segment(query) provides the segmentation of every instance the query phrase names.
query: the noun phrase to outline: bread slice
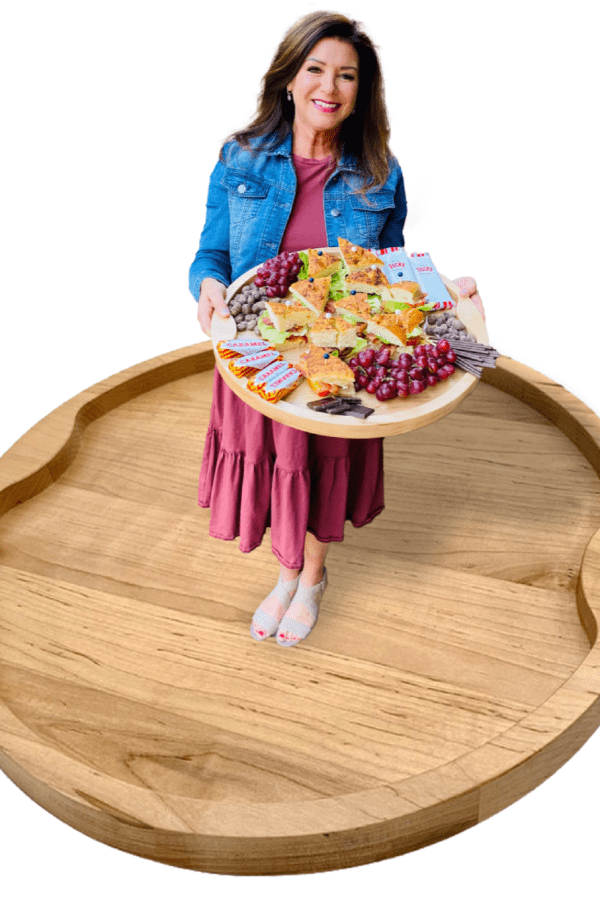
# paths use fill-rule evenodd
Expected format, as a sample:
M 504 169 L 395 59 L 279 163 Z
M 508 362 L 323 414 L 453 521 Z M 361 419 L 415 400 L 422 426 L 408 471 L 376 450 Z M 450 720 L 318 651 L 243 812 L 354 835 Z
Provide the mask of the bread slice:
M 300 303 L 296 302 L 281 302 L 272 300 L 265 303 L 265 308 L 269 317 L 278 331 L 283 332 L 291 331 L 295 327 L 305 327 L 311 323 L 315 318 L 314 311 Z
M 309 342 L 319 347 L 328 348 L 335 348 L 337 345 L 338 329 L 336 327 L 336 319 L 329 313 L 324 313 L 315 320 L 311 326 L 309 333 Z
M 311 345 L 306 353 L 302 354 L 295 366 L 306 378 L 312 390 L 320 394 L 329 393 L 336 393 L 341 389 L 353 389 L 354 383 L 354 371 L 336 355 L 329 355 L 321 348 L 315 345 Z
M 389 291 L 391 299 L 407 303 L 416 306 L 423 301 L 424 295 L 418 283 L 411 281 L 401 281 L 390 285 Z
M 366 322 L 372 315 L 371 309 L 367 301 L 367 293 L 355 293 L 339 300 L 334 303 L 335 310 L 342 315 L 348 315 L 361 322 Z
M 422 311 L 417 308 L 410 308 L 394 314 L 399 319 L 400 323 L 407 333 L 408 334 L 415 328 L 421 325 L 424 320 L 424 315 Z
M 331 275 L 315 278 L 313 277 L 291 284 L 289 290 L 296 299 L 319 315 L 323 312 L 325 306 L 329 298 L 329 293 L 331 282 Z
M 390 299 L 389 289 L 391 285 L 382 269 L 375 264 L 366 268 L 354 269 L 345 277 L 345 283 L 348 290 L 354 290 L 368 294 L 377 294 L 385 301 Z
M 400 322 L 399 317 L 395 314 L 381 314 L 373 316 L 367 323 L 366 328 L 367 333 L 383 339 L 387 342 L 401 347 L 406 346 L 407 332 Z
M 341 258 L 336 254 L 329 251 L 318 251 L 314 249 L 307 250 L 308 260 L 308 275 L 317 278 L 332 275 L 341 268 L 342 262 Z
M 368 250 L 352 243 L 344 238 L 338 237 L 338 243 L 346 266 L 349 271 L 357 269 L 365 268 L 371 265 L 384 266 L 384 263 L 375 254 Z
M 334 319 L 336 325 L 337 335 L 336 347 L 340 350 L 353 347 L 356 343 L 357 339 L 365 327 L 365 323 L 352 323 L 340 316 Z

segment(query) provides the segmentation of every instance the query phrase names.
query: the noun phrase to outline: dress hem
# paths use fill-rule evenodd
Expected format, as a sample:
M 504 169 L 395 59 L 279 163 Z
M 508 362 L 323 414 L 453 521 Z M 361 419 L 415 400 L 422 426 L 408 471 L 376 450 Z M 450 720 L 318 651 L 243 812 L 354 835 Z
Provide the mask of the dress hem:
M 381 506 L 371 514 L 368 518 L 356 523 L 350 518 L 346 519 L 347 522 L 351 522 L 354 528 L 360 528 L 371 523 L 374 519 L 384 511 L 385 506 Z M 311 527 L 307 525 L 307 533 L 310 533 L 321 543 L 343 542 L 344 536 L 337 536 L 325 537 L 321 536 Z M 284 559 L 282 555 L 273 545 L 271 549 L 276 558 L 287 568 L 291 569 L 302 568 L 304 560 L 298 565 L 290 563 L 288 560 Z M 237 540 L 240 536 L 239 532 L 232 536 L 228 536 L 216 533 L 209 527 L 209 536 L 215 539 L 227 541 L 231 542 Z M 261 546 L 264 536 L 259 541 L 248 547 L 239 546 L 239 550 L 244 553 L 249 553 Z M 206 509 L 210 507 L 208 503 L 204 503 L 198 502 L 198 506 Z

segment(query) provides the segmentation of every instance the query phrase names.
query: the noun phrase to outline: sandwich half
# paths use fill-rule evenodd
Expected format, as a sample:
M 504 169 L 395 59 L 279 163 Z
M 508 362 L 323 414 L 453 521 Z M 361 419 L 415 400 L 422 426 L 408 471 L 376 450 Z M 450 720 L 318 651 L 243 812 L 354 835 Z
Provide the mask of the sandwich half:
M 260 335 L 279 351 L 292 349 L 307 343 L 307 333 L 309 324 L 316 318 L 312 310 L 296 302 L 277 302 L 272 300 L 265 303 L 265 310 L 257 321 Z
M 406 346 L 407 336 L 406 328 L 400 323 L 398 315 L 385 313 L 373 316 L 367 323 L 366 327 L 367 337 L 373 336 L 382 340 L 387 343 L 402 347 Z
M 329 298 L 329 293 L 331 282 L 331 276 L 311 277 L 290 285 L 289 290 L 296 299 L 318 315 L 322 313 Z
M 326 250 L 320 250 L 310 249 L 307 251 L 308 259 L 308 276 L 317 278 L 332 275 L 341 269 L 342 261 L 338 255 Z
M 373 264 L 367 267 L 353 270 L 346 275 L 345 284 L 349 291 L 354 290 L 368 294 L 376 294 L 381 297 L 382 303 L 390 299 L 389 289 L 391 286 L 385 274 L 379 266 Z
M 322 348 L 315 345 L 310 345 L 309 350 L 301 355 L 295 366 L 305 377 L 311 389 L 321 396 L 339 393 L 341 389 L 354 393 L 354 371 L 336 355 L 331 355 Z
M 376 265 L 383 268 L 384 264 L 375 254 L 368 250 L 352 243 L 344 238 L 338 237 L 338 242 L 343 259 L 347 269 L 350 271 L 357 269 L 365 268 L 371 265 Z
M 402 302 L 417 306 L 423 303 L 425 297 L 418 283 L 411 281 L 401 281 L 390 285 L 389 290 L 391 300 Z

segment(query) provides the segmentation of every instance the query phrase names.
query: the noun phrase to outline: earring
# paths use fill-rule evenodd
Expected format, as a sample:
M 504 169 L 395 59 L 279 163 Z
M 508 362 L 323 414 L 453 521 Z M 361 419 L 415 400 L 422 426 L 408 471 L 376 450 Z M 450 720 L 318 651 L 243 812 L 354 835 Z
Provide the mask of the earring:
M 290 103 L 292 100 L 292 95 L 290 91 L 288 89 L 287 94 L 287 99 Z

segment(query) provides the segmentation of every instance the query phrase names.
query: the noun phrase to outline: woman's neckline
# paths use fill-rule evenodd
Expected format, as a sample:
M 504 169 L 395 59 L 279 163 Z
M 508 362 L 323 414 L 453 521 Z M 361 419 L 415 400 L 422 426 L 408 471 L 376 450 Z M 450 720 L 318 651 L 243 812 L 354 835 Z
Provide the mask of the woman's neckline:
M 328 156 L 320 158 L 309 157 L 305 157 L 299 154 L 293 153 L 292 155 L 294 160 L 311 164 L 321 164 L 330 163 L 333 158 L 333 154 L 329 154 Z

